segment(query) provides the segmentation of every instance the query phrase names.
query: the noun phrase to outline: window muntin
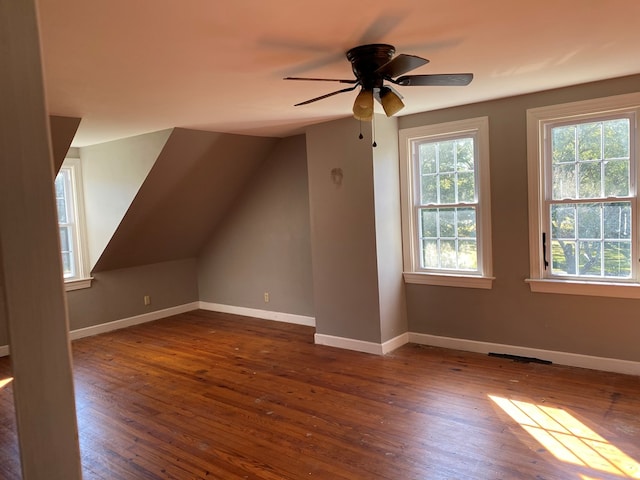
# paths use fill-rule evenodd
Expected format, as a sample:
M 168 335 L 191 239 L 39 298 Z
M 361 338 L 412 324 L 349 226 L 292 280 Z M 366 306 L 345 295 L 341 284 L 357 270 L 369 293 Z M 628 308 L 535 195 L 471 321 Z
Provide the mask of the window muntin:
M 405 282 L 418 283 L 485 288 L 491 288 L 491 259 L 488 148 L 488 119 L 484 117 L 466 120 L 400 130 L 401 178 Z
M 632 193 L 635 189 L 635 181 L 632 175 L 632 114 L 626 113 L 619 116 L 593 117 L 569 123 L 549 123 L 545 125 L 545 156 L 547 195 L 544 224 L 551 240 L 548 253 L 551 260 L 546 277 L 608 280 L 629 280 L 635 278 L 635 265 L 633 261 L 632 220 L 636 214 L 635 203 Z

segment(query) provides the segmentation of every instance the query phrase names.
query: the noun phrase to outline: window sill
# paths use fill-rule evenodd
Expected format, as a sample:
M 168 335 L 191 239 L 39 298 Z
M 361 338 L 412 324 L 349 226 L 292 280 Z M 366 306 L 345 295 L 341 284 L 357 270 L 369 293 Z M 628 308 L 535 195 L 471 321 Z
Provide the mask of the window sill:
M 94 278 L 90 277 L 89 278 L 85 278 L 74 280 L 64 281 L 65 291 L 70 291 L 89 288 L 91 287 L 91 283 Z
M 419 284 L 468 288 L 491 289 L 493 281 L 495 277 L 476 276 L 468 275 L 450 275 L 406 272 L 403 274 L 405 283 L 415 284 Z
M 528 283 L 532 292 L 541 293 L 547 293 L 594 296 L 624 298 L 640 299 L 640 284 L 636 283 L 616 283 L 589 281 L 563 280 L 539 279 L 526 279 L 525 282 Z

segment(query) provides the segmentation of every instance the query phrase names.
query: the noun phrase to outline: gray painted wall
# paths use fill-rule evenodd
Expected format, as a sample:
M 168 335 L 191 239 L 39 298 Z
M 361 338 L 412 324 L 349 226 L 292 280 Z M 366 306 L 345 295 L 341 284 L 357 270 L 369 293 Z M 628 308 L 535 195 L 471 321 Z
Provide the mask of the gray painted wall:
M 316 323 L 316 333 L 377 343 L 381 343 L 381 337 L 376 240 L 376 224 L 374 204 L 374 177 L 370 133 L 362 140 L 358 140 L 359 122 L 350 118 L 309 127 L 306 134 L 311 222 L 311 237 Z M 337 168 L 343 173 L 340 184 L 331 175 Z M 370 128 L 370 124 L 363 122 L 363 128 Z
M 95 273 L 91 288 L 67 292 L 67 299 L 70 329 L 73 330 L 106 323 L 176 306 L 187 304 L 198 300 L 196 265 L 195 258 Z M 151 305 L 145 307 L 143 299 L 145 295 L 151 296 Z
M 376 229 L 376 242 L 378 273 L 379 304 L 381 321 L 381 342 L 387 341 L 407 332 L 406 303 L 402 273 L 403 269 L 401 223 L 398 137 L 397 118 L 388 118 L 382 115 L 376 115 L 376 139 L 377 147 L 373 149 L 374 187 L 374 197 Z
M 488 115 L 490 125 L 492 230 L 495 283 L 492 290 L 485 290 L 417 285 L 407 285 L 407 306 L 410 331 L 428 334 L 629 360 L 640 361 L 640 300 L 532 293 L 524 280 L 529 274 L 526 133 L 526 110 L 530 108 L 638 91 L 640 75 L 595 83 L 399 118 L 400 129 Z
M 308 316 L 314 316 L 310 244 L 309 212 L 305 136 L 297 136 L 280 140 L 273 151 L 255 170 L 252 177 L 217 228 L 198 259 L 198 278 L 200 301 Z M 269 304 L 264 302 L 264 292 L 269 292 L 270 298 Z

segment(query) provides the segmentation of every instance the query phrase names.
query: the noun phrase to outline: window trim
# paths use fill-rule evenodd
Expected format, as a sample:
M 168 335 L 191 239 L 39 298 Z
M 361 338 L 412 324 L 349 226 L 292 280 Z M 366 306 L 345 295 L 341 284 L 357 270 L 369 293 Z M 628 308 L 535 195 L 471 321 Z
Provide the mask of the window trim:
M 596 115 L 601 116 L 624 113 L 635 109 L 636 117 L 636 125 L 630 125 L 635 131 L 634 137 L 635 163 L 630 167 L 636 179 L 636 188 L 632 194 L 638 202 L 638 187 L 640 164 L 640 136 L 638 132 L 638 117 L 640 113 L 640 93 L 627 94 L 535 108 L 527 110 L 527 155 L 529 234 L 530 277 L 525 280 L 532 292 L 629 298 L 640 298 L 640 272 L 636 264 L 637 278 L 621 281 L 594 280 L 578 278 L 559 279 L 545 277 L 541 244 L 542 231 L 544 231 L 542 210 L 545 204 L 545 168 L 544 151 L 545 145 L 544 130 L 546 124 L 564 121 L 580 121 Z M 633 219 L 635 249 L 640 244 L 640 234 L 637 230 L 639 223 L 637 217 Z
M 84 199 L 82 175 L 81 159 L 74 157 L 66 157 L 60 169 L 70 169 L 73 210 L 75 226 L 74 246 L 76 250 L 77 264 L 77 275 L 64 280 L 65 290 L 70 291 L 87 288 L 91 287 L 91 282 L 93 278 L 89 275 L 88 254 L 84 205 Z
M 489 120 L 487 116 L 403 129 L 399 131 L 401 201 L 404 277 L 405 283 L 471 288 L 491 289 L 494 278 L 492 274 L 491 222 L 489 154 Z M 461 271 L 444 272 L 440 271 L 429 272 L 416 268 L 418 260 L 416 247 L 417 243 L 415 218 L 413 214 L 415 194 L 414 172 L 415 168 L 411 152 L 411 141 L 430 137 L 439 138 L 449 136 L 458 136 L 469 132 L 475 136 L 477 153 L 476 166 L 477 193 L 478 197 L 476 217 L 476 226 L 478 247 L 478 273 L 469 273 Z

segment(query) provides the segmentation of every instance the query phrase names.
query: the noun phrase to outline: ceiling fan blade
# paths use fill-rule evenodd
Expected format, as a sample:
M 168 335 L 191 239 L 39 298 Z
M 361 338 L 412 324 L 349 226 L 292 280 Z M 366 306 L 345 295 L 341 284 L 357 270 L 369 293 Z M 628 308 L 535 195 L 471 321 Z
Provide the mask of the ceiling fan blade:
M 355 79 L 350 80 L 344 79 L 334 79 L 318 78 L 296 77 L 285 77 L 284 80 L 291 80 L 314 81 L 323 81 L 336 82 L 350 84 L 357 84 L 359 80 Z
M 429 60 L 417 56 L 404 54 L 399 54 L 391 60 L 377 69 L 376 72 L 387 78 L 396 77 L 428 63 L 429 63 Z
M 294 106 L 299 106 L 308 104 L 317 101 L 327 98 L 340 93 L 351 91 L 358 87 L 358 83 L 352 87 L 350 87 L 329 93 L 306 101 L 295 104 Z
M 473 74 L 469 73 L 464 73 L 462 74 L 442 74 L 420 75 L 410 75 L 400 77 L 394 80 L 390 79 L 391 82 L 402 86 L 466 86 L 473 80 Z

